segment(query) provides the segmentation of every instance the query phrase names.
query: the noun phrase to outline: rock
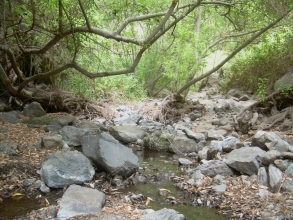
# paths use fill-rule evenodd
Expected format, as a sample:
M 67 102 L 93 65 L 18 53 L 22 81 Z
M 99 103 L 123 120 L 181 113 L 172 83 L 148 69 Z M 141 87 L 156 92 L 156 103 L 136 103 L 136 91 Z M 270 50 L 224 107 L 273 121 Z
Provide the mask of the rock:
M 283 152 L 281 155 L 282 158 L 285 159 L 293 160 L 293 153 L 291 152 Z
M 132 150 L 119 143 L 119 142 L 110 135 L 104 132 L 102 132 L 99 136 L 91 135 L 84 136 L 82 140 L 82 150 L 85 156 L 89 158 L 97 165 L 103 169 L 107 171 L 112 175 L 122 175 L 123 177 L 128 176 L 137 171 L 138 167 L 139 167 L 138 158 L 132 151 Z
M 62 136 L 58 134 L 53 134 L 55 135 L 41 137 L 41 142 L 40 144 L 42 148 L 49 149 L 58 149 L 62 148 L 63 144 L 63 140 Z
M 71 126 L 66 126 L 62 128 L 61 133 L 62 136 L 64 141 L 68 144 L 69 147 L 76 147 L 81 145 L 81 141 L 83 137 L 89 134 L 89 131 L 85 129 L 78 128 Z
M 142 118 L 142 116 L 133 112 L 129 112 L 131 111 L 128 112 L 124 114 L 122 115 L 124 116 L 115 119 L 114 122 L 116 126 L 123 125 L 137 125 Z
M 100 134 L 101 132 L 99 131 L 108 131 L 108 128 L 101 124 L 88 122 L 89 121 L 84 121 L 80 123 L 77 127 L 83 129 L 90 131 L 92 131 L 89 133 L 96 134 Z
M 205 135 L 201 133 L 196 133 L 191 130 L 187 128 L 184 128 L 183 131 L 187 136 L 189 138 L 195 140 L 198 144 L 198 142 L 206 140 L 205 139 Z
M 44 116 L 46 113 L 42 107 L 38 102 L 32 102 L 32 103 L 25 105 L 25 107 L 23 111 L 23 114 L 26 116 L 31 118 L 36 117 Z
M 293 84 L 293 70 L 291 70 L 278 80 L 274 83 L 274 90 L 275 92 L 285 90 L 283 89 L 287 89 L 292 88 Z
M 282 185 L 282 189 L 286 191 L 288 191 L 292 193 L 293 193 L 293 181 L 291 180 L 285 180 L 283 184 Z M 293 203 L 293 200 L 292 201 Z
M 282 172 L 276 167 L 272 164 L 270 164 L 269 167 L 269 185 L 271 192 L 275 193 L 279 191 L 281 182 L 282 180 Z
M 17 111 L 9 111 L 11 112 L 7 112 L 0 114 L 0 120 L 4 122 L 6 122 L 12 124 L 16 124 L 21 122 L 20 117 L 20 113 Z
M 224 192 L 228 189 L 227 188 L 226 184 L 220 184 L 222 185 L 217 185 L 212 187 L 212 189 L 216 191 L 217 192 Z
M 0 143 L 0 153 L 3 153 L 10 156 L 17 156 L 18 154 L 15 150 L 17 149 L 17 145 L 14 143 L 7 141 L 5 142 Z
M 291 163 L 285 171 L 285 174 L 288 176 L 286 177 L 293 178 L 293 164 Z
M 242 91 L 238 89 L 232 89 L 228 91 L 227 94 L 227 98 L 234 97 L 239 99 L 240 97 L 244 95 Z
M 200 159 L 200 160 L 207 159 L 207 155 L 209 148 L 207 147 L 203 147 L 198 153 L 198 155 Z
M 224 139 L 222 135 L 218 132 L 215 130 L 211 129 L 207 131 L 206 134 L 206 139 L 209 140 L 222 140 Z
M 178 158 L 178 161 L 180 165 L 189 165 L 193 164 L 191 161 L 185 158 Z
M 110 128 L 109 131 L 112 136 L 116 139 L 122 143 L 126 144 L 130 143 L 134 143 L 139 139 L 143 139 L 145 135 L 145 132 L 140 128 L 136 126 L 130 125 L 126 125 L 128 126 L 115 126 Z
M 205 159 L 209 160 L 214 159 L 217 154 L 221 154 L 223 152 L 222 150 L 222 146 L 217 142 L 219 141 L 211 141 L 209 148 L 208 147 L 207 158 Z
M 157 134 L 155 132 L 150 135 L 146 136 L 144 139 L 144 146 L 149 149 L 151 150 L 160 151 L 169 151 L 169 147 L 173 140 L 175 136 L 171 134 L 167 134 L 163 133 Z
M 217 175 L 218 174 L 225 176 L 233 175 L 233 171 L 227 166 L 225 162 L 217 160 L 210 160 L 212 161 L 207 161 L 207 162 L 203 164 L 198 167 L 197 166 L 197 170 L 200 170 L 202 174 L 207 175 L 205 176 L 213 177 Z
M 76 121 L 75 117 L 67 115 L 63 116 L 61 116 L 61 117 L 54 120 L 49 124 L 49 125 L 53 126 L 51 125 L 57 126 L 62 128 L 62 127 L 70 125 L 70 126 L 74 126 Z
M 222 151 L 226 152 L 230 152 L 235 149 L 239 148 L 238 145 L 240 142 L 240 140 L 238 138 L 231 136 L 226 138 L 222 141 L 218 141 L 218 144 L 221 149 L 222 147 Z
M 152 213 L 150 213 L 139 218 L 139 220 L 185 220 L 185 219 L 184 215 L 180 214 L 176 211 L 172 209 L 163 208 L 163 209 L 156 211 Z
M 223 126 L 228 124 L 229 120 L 228 119 L 223 117 L 224 118 L 216 119 L 212 120 L 212 125 Z
M 262 160 L 262 162 L 264 165 L 268 165 L 274 162 L 275 160 L 280 158 L 281 157 L 281 153 L 279 151 L 275 150 L 271 150 L 267 152 L 266 152 Z
M 203 180 L 204 178 L 200 170 L 196 170 L 191 176 L 194 180 Z
M 240 97 L 239 100 L 240 101 L 246 101 L 250 99 L 248 95 L 244 95 Z
M 244 147 L 242 148 L 233 150 L 228 154 L 226 162 L 227 165 L 243 173 L 250 175 L 257 174 L 261 163 L 262 159 L 266 152 L 261 149 L 257 147 Z
M 71 185 L 65 192 L 63 196 L 62 197 L 60 204 L 60 208 L 57 215 L 58 220 L 70 218 L 76 216 L 93 214 L 97 214 L 101 212 L 103 207 L 105 203 L 105 195 L 104 193 L 94 189 L 79 186 L 75 185 Z
M 289 166 L 290 164 L 291 163 L 287 160 L 275 160 L 274 163 L 274 165 L 282 171 L 284 172 Z
M 66 185 L 77 184 L 81 184 L 85 182 L 91 181 L 95 172 L 95 171 L 88 158 L 86 158 L 83 154 L 79 152 L 74 151 L 72 152 L 57 152 L 49 157 L 50 158 L 43 163 L 40 173 L 43 181 L 45 182 L 47 186 L 54 188 L 62 188 Z
M 258 194 L 262 199 L 266 199 L 269 195 L 269 191 L 265 189 L 259 189 L 259 193 Z
M 42 182 L 40 188 L 39 188 L 41 192 L 46 194 L 49 193 L 50 193 L 50 188 L 46 186 L 44 182 Z
M 262 149 L 267 151 L 268 150 L 276 150 L 280 152 L 292 151 L 292 146 L 285 141 L 281 139 L 281 137 L 276 134 L 272 132 L 268 132 L 260 130 L 252 137 L 252 144 L 253 146 L 257 146 Z
M 182 153 L 197 152 L 200 150 L 195 140 L 189 138 L 185 135 L 178 135 L 173 139 L 172 143 L 169 147 L 169 151 L 175 153 Z
M 57 125 L 46 125 L 44 128 L 45 131 L 48 132 L 57 132 L 61 130 L 63 128 L 61 126 Z
M 163 124 L 159 122 L 148 120 L 141 120 L 138 125 L 142 127 L 155 127 L 159 128 L 164 127 L 164 124 Z
M 260 167 L 262 168 L 259 168 L 257 177 L 258 179 L 258 181 L 259 185 L 268 186 L 268 178 L 266 170 L 264 167 Z

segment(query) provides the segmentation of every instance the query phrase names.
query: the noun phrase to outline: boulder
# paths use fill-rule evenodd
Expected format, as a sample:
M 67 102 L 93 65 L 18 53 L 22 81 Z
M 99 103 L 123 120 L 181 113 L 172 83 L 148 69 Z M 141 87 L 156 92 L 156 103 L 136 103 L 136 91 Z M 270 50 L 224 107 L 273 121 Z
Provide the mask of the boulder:
M 226 176 L 233 175 L 233 171 L 227 166 L 225 162 L 217 160 L 210 160 L 203 164 L 198 167 L 197 166 L 197 170 L 200 170 L 202 174 L 207 175 L 205 176 L 213 177 L 219 174 L 223 176 Z
M 88 134 L 89 134 L 89 130 L 84 129 L 80 128 L 77 128 L 72 126 L 66 126 L 62 128 L 61 133 L 62 137 L 66 144 L 70 147 L 74 147 L 81 146 L 81 141 L 84 136 Z
M 116 139 L 122 143 L 127 144 L 131 143 L 135 143 L 138 139 L 143 139 L 145 135 L 145 132 L 140 128 L 136 126 L 131 125 L 127 125 L 125 126 L 115 126 L 110 128 L 109 131 L 112 136 Z
M 185 220 L 185 219 L 184 215 L 180 214 L 176 211 L 172 209 L 163 208 L 163 209 L 156 211 L 152 213 L 147 214 L 141 217 L 139 220 Z
M 271 192 L 275 193 L 279 191 L 281 185 L 282 177 L 282 172 L 276 167 L 272 164 L 270 164 L 269 167 L 269 185 Z
M 293 70 L 291 70 L 278 80 L 274 83 L 274 89 L 275 93 L 277 91 L 281 91 L 285 89 L 288 89 L 293 87 Z
M 171 134 L 163 133 L 157 133 L 155 132 L 150 135 L 146 136 L 144 139 L 144 146 L 149 149 L 151 150 L 158 151 L 168 151 L 169 149 L 169 147 L 173 140 L 175 136 Z
M 206 134 L 206 139 L 209 140 L 222 140 L 224 139 L 222 135 L 218 132 L 215 130 L 211 129 L 207 131 Z
M 31 118 L 36 117 L 44 116 L 46 113 L 42 107 L 38 102 L 32 102 L 32 103 L 25 105 L 25 107 L 23 111 L 23 114 L 26 116 Z
M 282 171 L 284 172 L 289 166 L 291 163 L 287 160 L 275 160 L 274 163 L 274 165 Z
M 12 111 L 8 112 L 5 112 L 1 114 L 0 115 L 0 121 L 6 122 L 12 124 L 16 124 L 21 122 L 20 117 L 20 113 L 17 111 Z
M 275 150 L 271 150 L 267 152 L 266 152 L 262 160 L 262 162 L 264 165 L 268 165 L 272 163 L 277 159 L 280 159 L 281 155 L 281 153 L 279 151 Z
M 232 89 L 227 92 L 227 96 L 228 98 L 233 97 L 238 98 L 238 99 L 244 95 L 242 91 L 238 89 Z
M 184 128 L 183 131 L 187 136 L 188 137 L 191 139 L 195 140 L 197 143 L 201 141 L 204 141 L 205 139 L 205 135 L 202 133 L 196 133 L 191 130 L 187 128 Z
M 130 112 L 125 112 L 122 117 L 116 118 L 114 121 L 114 122 L 116 126 L 123 125 L 137 125 L 142 118 L 142 116 L 133 112 L 129 111 Z
M 75 151 L 71 152 L 57 152 L 49 157 L 43 164 L 40 172 L 42 179 L 46 184 L 48 186 L 54 188 L 62 188 L 66 185 L 76 184 L 80 184 L 91 181 L 95 172 L 95 171 L 88 158 L 85 157 L 82 153 Z
M 169 151 L 173 153 L 184 153 L 197 152 L 201 149 L 199 149 L 197 144 L 195 140 L 189 138 L 185 135 L 178 135 L 173 139 L 172 143 L 169 147 Z
M 41 141 L 40 145 L 42 148 L 49 149 L 58 149 L 62 148 L 63 144 L 63 140 L 62 136 L 58 134 L 56 134 L 49 136 L 45 136 L 41 137 Z
M 252 144 L 253 146 L 257 146 L 262 149 L 267 151 L 268 150 L 276 150 L 282 153 L 282 152 L 291 151 L 292 153 L 293 147 L 285 141 L 279 136 L 273 132 L 268 132 L 260 130 L 252 137 Z
M 117 140 L 110 135 L 104 132 L 102 132 L 99 136 L 91 135 L 84 136 L 82 140 L 82 150 L 85 156 L 89 158 L 98 166 L 112 175 L 120 175 L 125 177 L 130 175 L 137 171 L 138 167 L 139 167 L 138 158 L 132 151 L 132 150 L 119 143 Z
M 1 143 L 0 144 L 0 153 L 3 153 L 10 156 L 18 156 L 18 154 L 15 150 L 17 149 L 17 144 L 14 143 L 9 141 L 5 141 Z
M 236 170 L 249 175 L 257 174 L 261 163 L 262 159 L 266 152 L 261 149 L 257 147 L 242 147 L 244 148 L 236 149 L 234 150 L 229 153 L 227 157 L 226 164 Z
M 58 220 L 71 218 L 71 217 L 83 215 L 97 214 L 101 212 L 103 207 L 105 203 L 105 194 L 95 189 L 94 189 L 83 187 L 76 185 L 71 185 L 65 192 L 60 202 L 60 208 L 57 215 Z

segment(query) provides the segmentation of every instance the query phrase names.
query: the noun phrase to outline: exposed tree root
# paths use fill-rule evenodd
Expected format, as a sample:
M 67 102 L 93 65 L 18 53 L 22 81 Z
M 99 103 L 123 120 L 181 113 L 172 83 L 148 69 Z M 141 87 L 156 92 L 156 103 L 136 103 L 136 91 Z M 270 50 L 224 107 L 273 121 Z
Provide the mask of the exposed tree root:
M 52 112 L 57 111 L 66 112 L 75 115 L 82 115 L 88 119 L 92 119 L 97 117 L 101 117 L 110 120 L 114 118 L 114 113 L 106 103 L 97 103 L 85 98 L 81 97 L 75 97 L 72 93 L 59 90 L 48 91 L 41 89 L 36 89 L 33 94 L 32 100 L 27 100 L 24 104 L 30 101 L 36 101 L 40 103 L 44 109 Z

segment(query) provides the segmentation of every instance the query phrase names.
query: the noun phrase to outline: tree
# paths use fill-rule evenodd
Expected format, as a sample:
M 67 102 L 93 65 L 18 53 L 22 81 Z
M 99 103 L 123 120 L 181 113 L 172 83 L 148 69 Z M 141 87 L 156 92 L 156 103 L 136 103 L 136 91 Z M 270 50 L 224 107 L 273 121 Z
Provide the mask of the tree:
M 23 0 L 17 1 L 7 0 L 1 2 L 2 14 L 0 22 L 0 50 L 2 57 L 0 61 L 0 78 L 4 88 L 10 95 L 25 102 L 30 101 L 38 101 L 44 106 L 67 111 L 71 106 L 72 97 L 67 93 L 55 89 L 47 90 L 36 88 L 36 84 L 46 80 L 56 81 L 61 73 L 72 71 L 80 73 L 90 78 L 104 77 L 127 74 L 134 72 L 145 52 L 164 36 L 172 36 L 180 22 L 197 13 L 197 8 L 204 6 L 210 6 L 209 13 L 216 13 L 228 20 L 239 31 L 245 29 L 244 22 L 237 18 L 243 7 L 251 6 L 251 3 L 243 3 L 243 1 L 179 1 L 175 0 L 155 1 L 102 1 L 98 2 L 93 0 L 84 3 L 80 0 L 71 1 L 67 0 L 43 1 Z M 235 51 L 217 67 L 200 77 L 205 77 L 217 70 L 242 49 L 267 30 L 271 28 L 288 14 L 290 10 L 286 10 L 273 22 L 264 28 L 258 28 L 258 32 Z M 197 81 L 198 78 L 192 78 L 175 93 L 179 95 Z M 88 55 L 87 62 L 80 58 Z M 227 36 L 220 38 L 219 42 L 227 38 Z M 97 60 L 96 64 L 92 66 L 93 60 Z M 254 3 L 258 6 L 263 4 Z M 268 20 L 273 19 L 269 16 Z

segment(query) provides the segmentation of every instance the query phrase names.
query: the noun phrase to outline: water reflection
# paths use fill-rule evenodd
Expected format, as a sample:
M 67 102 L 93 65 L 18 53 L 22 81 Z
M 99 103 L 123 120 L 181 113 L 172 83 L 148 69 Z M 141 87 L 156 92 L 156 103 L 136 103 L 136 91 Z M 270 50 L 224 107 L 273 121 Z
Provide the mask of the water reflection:
M 184 199 L 181 191 L 176 189 L 173 185 L 174 183 L 170 181 L 168 177 L 173 174 L 180 176 L 180 171 L 178 165 L 178 161 L 173 158 L 174 154 L 166 153 L 160 153 L 152 151 L 145 150 L 135 152 L 139 158 L 140 162 L 140 166 L 146 168 L 150 174 L 163 176 L 167 178 L 161 178 L 157 183 L 147 184 L 139 184 L 127 189 L 131 192 L 135 194 L 143 194 L 144 196 L 151 197 L 155 201 L 151 201 L 148 207 L 155 210 L 159 210 L 163 208 L 171 208 L 183 214 L 187 220 L 222 220 L 226 219 L 224 215 L 220 215 L 213 209 L 205 207 L 197 207 L 188 205 L 188 201 Z M 167 202 L 166 199 L 168 196 L 175 197 L 178 202 L 179 200 L 179 205 L 172 205 Z M 159 196 L 158 190 L 163 188 L 168 189 L 171 193 L 167 196 Z

